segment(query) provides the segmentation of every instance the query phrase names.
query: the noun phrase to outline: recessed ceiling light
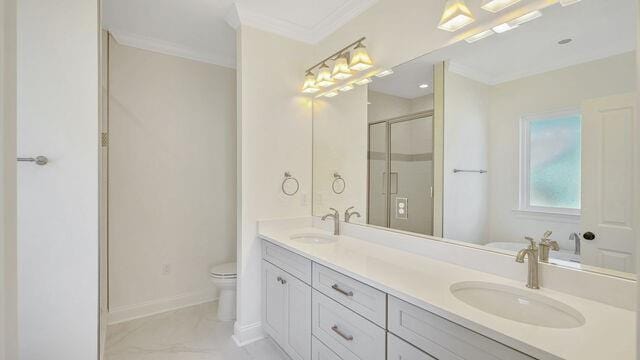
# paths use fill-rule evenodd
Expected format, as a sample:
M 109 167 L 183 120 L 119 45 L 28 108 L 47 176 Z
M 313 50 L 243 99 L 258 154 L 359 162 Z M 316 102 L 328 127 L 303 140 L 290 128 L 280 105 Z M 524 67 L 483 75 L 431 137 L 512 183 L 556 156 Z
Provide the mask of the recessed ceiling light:
M 496 13 L 520 1 L 521 0 L 483 0 L 483 4 L 481 8 L 490 12 Z
M 465 41 L 469 43 L 473 43 L 480 40 L 488 37 L 495 34 L 494 30 L 489 29 L 489 30 L 484 31 L 471 36 L 465 39 Z
M 570 38 L 566 38 L 568 39 L 564 39 L 559 41 L 558 42 L 559 45 L 563 45 L 568 44 L 574 40 Z
M 428 88 L 430 86 L 427 84 L 422 84 L 418 86 L 419 88 L 424 89 Z

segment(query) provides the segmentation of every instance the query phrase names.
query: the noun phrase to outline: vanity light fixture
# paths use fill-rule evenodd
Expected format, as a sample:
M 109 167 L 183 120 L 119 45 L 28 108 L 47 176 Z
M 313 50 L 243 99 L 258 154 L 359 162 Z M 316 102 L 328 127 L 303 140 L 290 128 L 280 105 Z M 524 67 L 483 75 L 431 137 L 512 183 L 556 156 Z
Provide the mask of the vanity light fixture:
M 482 3 L 481 8 L 485 10 L 490 12 L 495 13 L 499 12 L 508 7 L 520 1 L 521 0 L 483 0 Z
M 429 85 L 427 84 L 420 84 L 418 87 L 422 89 L 425 89 L 429 87 Z
M 312 94 L 317 92 L 321 89 L 316 85 L 316 78 L 314 74 L 312 72 L 308 71 L 305 77 L 305 80 L 302 91 L 304 93 Z
M 340 88 L 339 89 L 340 92 L 346 92 L 351 90 L 355 88 L 354 87 L 352 84 L 347 84 L 349 85 L 346 85 Z
M 375 75 L 376 77 L 381 78 L 390 75 L 394 73 L 393 70 L 389 69 L 388 69 L 380 72 Z
M 339 80 L 343 80 L 351 77 L 352 73 L 349 67 L 348 60 L 348 53 L 340 54 L 337 59 L 332 72 L 333 78 Z
M 445 6 L 438 28 L 447 31 L 454 32 L 475 21 L 475 19 L 464 0 L 446 0 Z
M 581 1 L 582 0 L 560 0 L 559 2 L 563 7 L 575 4 Z
M 501 24 L 496 26 L 491 29 L 497 33 L 503 33 L 514 29 L 525 23 L 533 20 L 538 18 L 542 16 L 541 12 L 537 10 L 531 12 L 514 19 L 506 23 Z
M 315 98 L 324 97 L 331 97 L 338 95 L 338 88 L 342 91 L 348 91 L 349 87 L 354 85 L 352 82 L 340 84 L 341 82 L 353 76 L 355 71 L 360 71 L 368 69 L 374 66 L 373 62 L 366 49 L 364 42 L 366 38 L 362 37 L 320 61 L 306 70 L 305 75 L 305 79 L 302 88 L 302 92 L 308 94 L 313 94 L 318 92 L 324 88 L 333 88 L 322 93 L 317 94 Z M 363 75 L 369 77 L 375 75 L 382 76 L 392 74 L 392 70 L 387 70 L 381 71 L 376 69 L 377 73 L 373 73 Z M 358 84 L 367 83 L 359 79 Z M 314 72 L 318 75 L 314 77 Z
M 370 68 L 373 66 L 373 62 L 370 57 L 367 51 L 365 46 L 360 41 L 354 49 L 354 52 L 349 66 L 351 70 L 358 71 L 362 71 Z
M 370 83 L 373 81 L 369 78 L 365 78 L 355 81 L 355 84 L 360 85 L 365 85 Z
M 323 62 L 321 66 L 320 67 L 318 75 L 317 74 L 316 84 L 321 87 L 328 87 L 334 85 L 335 81 L 332 78 L 332 76 L 330 68 Z
M 464 40 L 468 43 L 473 43 L 480 40 L 488 37 L 495 34 L 495 32 L 491 29 L 484 31 L 471 36 Z

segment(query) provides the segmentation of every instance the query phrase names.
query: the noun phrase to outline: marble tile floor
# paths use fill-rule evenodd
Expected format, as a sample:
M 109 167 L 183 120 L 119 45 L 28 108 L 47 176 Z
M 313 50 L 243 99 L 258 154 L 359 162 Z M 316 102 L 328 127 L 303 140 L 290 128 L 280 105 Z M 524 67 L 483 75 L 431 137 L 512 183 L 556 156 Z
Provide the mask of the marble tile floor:
M 287 356 L 269 339 L 264 339 L 253 343 L 241 348 L 237 347 L 231 337 L 233 329 L 233 322 L 221 322 L 216 319 L 216 302 L 211 302 L 113 325 L 108 326 L 104 360 L 288 360 Z

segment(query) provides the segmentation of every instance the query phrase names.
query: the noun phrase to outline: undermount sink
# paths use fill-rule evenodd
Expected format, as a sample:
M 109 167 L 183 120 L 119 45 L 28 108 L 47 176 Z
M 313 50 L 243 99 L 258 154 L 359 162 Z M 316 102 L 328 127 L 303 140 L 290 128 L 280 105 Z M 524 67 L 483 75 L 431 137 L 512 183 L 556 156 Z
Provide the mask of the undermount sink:
M 530 291 L 493 283 L 471 281 L 455 283 L 449 289 L 455 297 L 469 305 L 485 312 L 518 322 L 539 326 L 553 328 L 575 328 L 584 325 L 585 319 L 578 311 L 563 303 L 540 294 L 535 294 Z
M 308 233 L 297 233 L 290 236 L 291 239 L 300 242 L 310 244 L 325 244 L 332 243 L 337 241 L 337 236 L 330 235 L 321 233 L 316 233 L 310 232 Z

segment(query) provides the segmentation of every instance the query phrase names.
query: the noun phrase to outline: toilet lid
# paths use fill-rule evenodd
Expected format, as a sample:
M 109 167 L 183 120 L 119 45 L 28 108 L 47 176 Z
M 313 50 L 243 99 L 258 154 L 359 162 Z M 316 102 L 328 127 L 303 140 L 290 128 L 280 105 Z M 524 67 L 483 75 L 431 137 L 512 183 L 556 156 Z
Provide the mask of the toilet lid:
M 237 275 L 236 264 L 235 262 L 231 262 L 233 263 L 228 263 L 216 265 L 211 268 L 210 270 L 210 274 L 214 276 L 225 277 L 234 277 Z

